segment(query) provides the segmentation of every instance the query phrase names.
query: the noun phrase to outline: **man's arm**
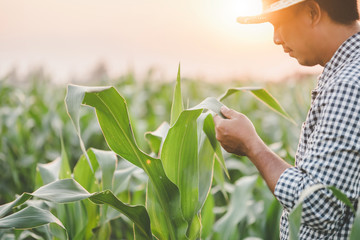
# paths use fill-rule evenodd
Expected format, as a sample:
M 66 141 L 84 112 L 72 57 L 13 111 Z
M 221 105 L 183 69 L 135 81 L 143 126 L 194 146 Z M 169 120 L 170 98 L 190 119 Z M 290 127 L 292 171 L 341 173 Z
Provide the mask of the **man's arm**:
M 266 149 L 250 121 L 243 115 L 231 110 L 224 110 L 225 116 L 229 118 L 224 120 L 219 117 L 215 117 L 217 137 L 226 150 L 239 155 L 247 155 L 256 165 L 276 197 L 287 212 L 291 211 L 297 202 L 301 194 L 306 188 L 319 183 L 328 186 L 334 186 L 345 194 L 354 204 L 360 196 L 360 85 L 355 81 L 338 81 L 319 94 L 316 100 L 316 105 L 311 108 L 307 121 L 303 130 L 303 135 L 306 139 L 302 148 L 298 166 L 292 167 L 283 163 L 276 155 L 272 156 L 271 151 Z M 302 223 L 304 228 L 309 228 L 330 233 L 338 230 L 343 224 L 352 215 L 351 210 L 335 197 L 329 189 L 320 189 L 309 196 L 303 201 Z
M 252 161 L 266 182 L 271 191 L 274 193 L 275 187 L 278 180 L 282 173 L 288 168 L 293 167 L 286 162 L 269 149 L 257 134 L 253 125 L 249 119 L 244 115 L 228 108 L 222 106 L 221 112 L 226 118 L 225 120 L 219 116 L 215 116 L 214 118 L 216 129 L 216 137 L 226 151 L 239 155 L 245 155 Z

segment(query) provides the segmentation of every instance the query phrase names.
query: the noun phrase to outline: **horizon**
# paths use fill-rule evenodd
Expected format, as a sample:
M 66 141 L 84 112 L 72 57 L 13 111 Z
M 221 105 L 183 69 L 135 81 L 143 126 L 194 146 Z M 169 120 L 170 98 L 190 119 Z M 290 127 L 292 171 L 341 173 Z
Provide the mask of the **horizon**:
M 225 81 L 244 78 L 253 78 L 262 81 L 277 81 L 294 74 L 311 73 L 320 74 L 321 67 L 303 67 L 283 52 L 282 48 L 272 43 L 272 28 L 270 24 L 244 25 L 236 23 L 236 17 L 245 12 L 238 8 L 247 0 L 209 1 L 201 0 L 196 2 L 189 0 L 174 3 L 163 0 L 155 0 L 151 2 L 145 0 L 127 1 L 108 0 L 101 3 L 95 0 L 78 0 L 73 2 L 37 0 L 33 1 L 19 0 L 8 2 L 0 0 L 0 5 L 3 10 L 0 19 L 0 76 L 15 68 L 21 74 L 26 74 L 33 69 L 43 67 L 57 82 L 66 82 L 74 78 L 85 78 L 101 62 L 107 66 L 110 77 L 126 74 L 130 68 L 139 76 L 145 76 L 150 69 L 155 68 L 160 77 L 168 79 L 176 75 L 178 64 L 181 63 L 183 77 L 192 78 L 201 78 L 207 81 Z

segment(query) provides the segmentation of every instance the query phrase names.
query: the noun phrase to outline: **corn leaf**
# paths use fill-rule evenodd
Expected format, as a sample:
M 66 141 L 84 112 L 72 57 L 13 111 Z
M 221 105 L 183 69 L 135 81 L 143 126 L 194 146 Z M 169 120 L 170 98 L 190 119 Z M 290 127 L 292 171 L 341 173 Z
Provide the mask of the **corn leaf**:
M 266 90 L 262 88 L 256 87 L 241 87 L 239 88 L 231 88 L 227 90 L 228 91 L 218 98 L 221 101 L 233 94 L 240 91 L 248 91 L 258 98 L 258 99 L 266 105 L 275 112 L 279 114 L 283 117 L 291 122 L 296 125 L 295 121 L 291 118 L 289 114 L 288 114 L 274 97 Z
M 201 114 L 197 121 L 198 123 L 198 135 L 199 141 L 198 145 L 199 147 L 198 151 L 199 167 L 199 182 L 199 192 L 198 209 L 201 209 L 206 199 L 209 194 L 211 188 L 213 175 L 215 155 L 214 149 L 213 149 L 209 140 L 203 130 L 205 118 L 212 117 L 211 114 Z
M 87 162 L 85 155 L 82 155 L 76 164 L 74 168 L 73 175 L 75 180 L 89 192 L 91 193 L 100 191 L 100 185 L 95 175 L 91 170 L 89 165 Z M 98 225 L 100 220 L 98 216 L 99 207 L 95 205 L 88 199 L 83 199 L 82 203 L 86 209 L 86 210 L 82 212 L 80 216 L 84 217 L 87 221 L 86 225 L 83 228 L 85 236 L 83 239 L 89 239 L 93 234 L 93 229 Z M 94 171 L 98 171 L 99 165 L 95 156 L 91 149 L 88 149 L 88 154 L 93 167 L 94 167 Z M 64 209 L 65 213 L 64 217 L 68 216 L 66 209 Z M 78 209 L 75 208 L 74 211 Z M 58 210 L 61 211 L 61 209 Z M 63 214 L 63 212 L 60 213 Z
M 350 236 L 350 240 L 356 240 L 360 239 L 360 208 L 359 206 L 360 200 L 358 200 L 358 207 L 355 218 L 351 232 Z
M 278 238 L 279 234 L 279 228 L 274 229 L 274 226 L 279 226 L 279 222 L 282 210 L 281 203 L 280 205 L 279 201 L 275 198 L 274 197 L 268 209 L 266 214 L 266 218 L 265 227 L 264 236 L 266 236 L 266 239 L 274 239 Z
M 180 115 L 183 110 L 184 110 L 182 97 L 181 90 L 180 65 L 179 63 L 177 78 L 176 85 L 174 90 L 173 99 L 171 110 L 171 113 L 170 126 L 173 126 L 176 121 Z
M 25 202 L 32 197 L 31 196 L 31 195 L 27 193 L 24 193 L 21 195 L 13 201 L 6 204 L 0 206 L 0 218 L 3 217 L 9 213 L 14 208 L 18 206 L 19 206 Z
M 198 210 L 197 208 L 199 195 L 198 191 L 199 183 L 198 148 L 197 146 L 198 142 L 197 133 L 197 119 L 201 113 L 201 110 L 187 110 L 182 112 L 177 122 L 170 128 L 163 146 L 161 154 L 161 158 L 166 174 L 172 182 L 173 182 L 179 187 L 181 198 L 181 208 L 184 216 L 187 221 L 190 222 Z
M 113 186 L 113 180 L 114 174 L 117 164 L 117 158 L 114 152 L 110 151 L 104 151 L 96 149 L 91 149 L 91 150 L 95 156 L 99 165 L 101 169 L 102 175 L 102 190 L 112 190 Z
M 148 214 L 144 206 L 131 206 L 127 204 L 123 203 L 117 198 L 113 194 L 111 191 L 106 190 L 106 191 L 98 193 L 93 194 L 90 198 L 91 201 L 98 204 L 106 204 L 112 207 L 126 215 L 130 219 L 133 221 L 144 237 L 145 235 L 147 239 L 152 239 L 152 235 L 150 227 L 150 219 Z
M 225 179 L 222 168 L 219 162 L 218 161 L 214 161 L 214 169 L 213 174 L 214 184 L 218 186 L 220 189 L 220 190 L 227 202 L 229 198 L 225 188 Z
M 334 195 L 335 196 L 346 205 L 355 213 L 356 211 L 354 207 L 348 197 L 338 189 L 336 187 L 332 186 L 328 186 L 327 188 L 331 190 Z
M 204 126 L 203 128 L 205 133 L 208 138 L 215 153 L 215 156 L 217 160 L 226 174 L 229 179 L 230 177 L 228 171 L 225 164 L 225 160 L 224 159 L 221 151 L 221 147 L 219 143 L 216 138 L 215 128 L 215 124 L 212 116 L 210 115 L 208 115 L 204 122 Z
M 74 85 L 69 85 L 67 89 L 67 92 L 65 100 L 65 104 L 67 112 L 75 128 L 77 134 L 79 138 L 80 146 L 83 153 L 85 155 L 91 170 L 94 172 L 93 167 L 87 154 L 86 150 L 85 145 L 81 137 L 80 120 L 80 107 L 83 101 L 85 94 L 85 92 L 98 91 L 104 90 L 110 88 L 108 87 L 83 87 L 81 88 Z
M 25 193 L 17 199 L 9 204 L 0 206 L 1 213 L 7 213 L 14 207 L 18 206 L 26 201 L 32 196 L 48 201 L 58 203 L 67 203 L 88 199 L 97 204 L 106 204 L 116 209 L 125 215 L 135 223 L 137 227 L 142 233 L 142 234 L 148 238 L 152 238 L 152 233 L 151 233 L 149 216 L 144 206 L 132 206 L 121 202 L 112 192 L 108 190 L 101 192 L 90 194 L 78 183 L 73 179 L 66 179 L 62 180 L 59 180 L 46 185 L 40 188 L 31 194 L 29 193 Z M 13 216 L 16 220 L 16 213 L 3 218 L 0 218 L 0 227 L 7 228 L 28 228 L 29 226 L 24 222 L 22 226 L 15 222 L 12 226 L 8 221 L 7 223 L 8 217 Z M 42 223 L 41 225 L 49 223 L 54 221 L 45 216 L 44 219 L 38 219 Z M 20 216 L 23 218 L 32 217 L 25 214 Z M 77 219 L 74 215 L 74 220 Z M 2 220 L 4 225 L 1 225 Z
M 307 188 L 302 192 L 298 201 L 289 215 L 289 239 L 292 240 L 298 239 L 300 229 L 301 221 L 302 205 L 304 200 L 309 196 L 315 192 L 322 189 L 327 189 L 331 190 L 333 195 L 339 200 L 343 202 L 346 205 L 354 212 L 356 211 L 351 203 L 351 202 L 347 197 L 346 195 L 336 188 L 332 186 L 327 186 L 320 184 L 316 184 Z
M 21 229 L 34 228 L 50 223 L 54 223 L 65 229 L 62 223 L 53 215 L 49 211 L 38 208 L 37 207 L 29 206 L 17 212 L 6 217 L 0 219 L 0 229 L 13 228 Z
M 160 153 L 161 147 L 170 127 L 168 123 L 167 122 L 163 122 L 155 131 L 145 133 L 145 137 L 149 144 L 153 153 L 158 154 Z
M 98 182 L 95 176 L 95 173 L 91 171 L 90 167 L 86 159 L 85 155 L 82 155 L 76 164 L 73 171 L 74 179 L 89 192 L 95 192 L 100 191 L 100 187 Z M 91 149 L 90 148 L 87 152 L 93 167 L 95 171 L 99 169 L 99 165 Z
M 88 198 L 92 195 L 84 189 L 79 183 L 72 179 L 65 179 L 63 180 L 59 180 L 43 186 L 41 187 L 31 194 L 33 196 L 47 201 L 59 203 L 67 203 L 77 201 Z
M 151 221 L 151 228 L 153 235 L 154 235 L 159 239 L 168 239 L 168 236 L 170 236 L 169 229 L 166 227 L 162 227 L 167 225 L 166 214 L 160 204 L 160 202 L 157 198 L 157 196 L 155 193 L 155 189 L 152 182 L 150 180 L 147 185 L 147 187 L 146 210 L 147 208 Z
M 251 199 L 252 195 L 252 190 L 257 180 L 258 176 L 249 176 L 247 177 L 243 177 L 238 180 L 235 184 L 235 189 L 231 197 L 230 204 L 227 213 L 222 217 L 215 223 L 214 228 L 215 232 L 218 232 L 222 239 L 229 239 L 235 228 L 238 223 L 246 217 L 247 213 L 246 208 L 247 210 L 247 202 Z
M 186 222 L 182 216 L 180 204 L 180 196 L 178 188 L 169 180 L 165 174 L 161 161 L 146 154 L 138 148 L 131 127 L 125 100 L 114 88 L 86 88 L 70 85 L 68 89 L 68 94 L 75 94 L 83 97 L 83 104 L 91 106 L 95 108 L 99 123 L 107 143 L 112 150 L 119 155 L 144 170 L 147 174 L 154 185 L 155 191 L 157 198 L 160 202 L 159 206 L 164 209 L 167 222 L 165 227 L 169 228 L 169 239 L 179 239 L 184 238 L 186 230 Z M 70 99 L 79 99 L 79 97 L 73 97 Z M 75 88 L 77 90 L 70 90 Z
M 49 163 L 43 164 L 37 164 L 37 170 L 41 177 L 43 185 L 50 183 L 59 179 L 69 178 L 71 177 L 71 173 L 68 158 L 67 156 L 62 138 L 61 139 L 61 157 L 56 158 L 55 160 Z
M 59 175 L 59 179 L 71 178 L 71 172 L 68 157 L 65 148 L 63 140 L 61 135 L 61 163 Z
M 51 162 L 44 164 L 39 163 L 37 166 L 38 171 L 41 177 L 43 184 L 47 184 L 51 182 L 55 181 L 59 179 L 59 175 L 61 166 L 61 161 L 62 161 L 61 157 L 59 157 L 57 158 Z
M 214 198 L 212 194 L 209 194 L 201 211 L 201 222 L 202 228 L 201 235 L 201 239 L 210 239 L 210 236 L 212 232 L 214 223 L 215 221 L 214 207 L 215 205 Z
M 188 235 L 189 240 L 193 240 L 200 239 L 201 227 L 201 221 L 198 215 L 195 215 L 192 220 L 189 227 L 187 235 Z
M 221 112 L 220 110 L 223 105 L 224 107 L 224 104 L 220 102 L 220 101 L 213 97 L 209 97 L 207 98 L 197 105 L 195 107 L 191 108 L 191 110 L 198 109 L 205 109 L 210 110 L 215 113 L 224 118 L 225 118 Z
M 119 194 L 128 189 L 130 181 L 132 177 L 132 176 L 140 174 L 140 173 L 144 171 L 133 165 L 130 166 L 126 168 L 116 170 L 114 174 L 114 185 L 113 190 L 115 195 Z
M 203 130 L 208 138 L 215 152 L 215 155 L 217 160 L 226 174 L 229 179 L 229 174 L 225 164 L 225 161 L 222 154 L 220 145 L 217 140 L 216 138 L 215 129 L 215 125 L 213 119 L 213 117 L 209 115 L 204 121 L 203 126 Z M 224 104 L 220 102 L 215 98 L 211 97 L 207 98 L 199 104 L 191 108 L 191 110 L 201 109 L 204 110 L 204 109 L 209 110 L 223 117 L 225 117 L 221 114 L 220 109 Z

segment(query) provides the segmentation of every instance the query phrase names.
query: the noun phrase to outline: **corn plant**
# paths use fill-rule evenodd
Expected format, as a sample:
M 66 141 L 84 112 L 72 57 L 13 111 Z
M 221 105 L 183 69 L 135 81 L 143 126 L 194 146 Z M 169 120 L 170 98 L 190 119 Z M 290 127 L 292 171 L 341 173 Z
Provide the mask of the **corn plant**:
M 38 163 L 45 163 L 51 161 L 59 155 L 61 150 L 60 134 L 64 141 L 65 147 L 72 153 L 69 157 L 69 163 L 72 168 L 74 166 L 81 152 L 77 138 L 65 108 L 63 101 L 66 93 L 66 89 L 54 85 L 43 73 L 37 71 L 30 73 L 20 81 L 13 80 L 15 77 L 10 75 L 0 79 L 0 167 L 3 171 L 0 175 L 0 204 L 12 201 L 16 193 L 20 194 L 25 191 L 30 192 L 34 191 L 35 184 L 36 168 Z M 93 117 L 92 112 L 82 112 L 81 119 L 83 129 L 86 133 L 83 137 L 86 144 L 93 147 L 103 149 L 107 146 L 105 145 L 101 133 L 94 131 L 98 129 L 97 122 Z
M 228 174 L 220 146 L 215 137 L 213 114 L 220 114 L 221 101 L 237 91 L 249 91 L 275 111 L 285 117 L 291 119 L 277 102 L 262 88 L 241 88 L 231 89 L 218 99 L 208 98 L 196 106 L 188 109 L 184 109 L 181 91 L 180 73 L 179 69 L 171 111 L 170 123 L 163 123 L 155 132 L 147 132 L 146 136 L 153 153 L 145 153 L 138 145 L 133 132 L 125 99 L 112 87 L 84 87 L 69 85 L 66 100 L 67 110 L 76 130 L 83 153 L 72 174 L 65 160 L 59 160 L 45 166 L 39 166 L 39 183 L 46 184 L 31 194 L 25 193 L 12 202 L 0 207 L 0 228 L 31 228 L 50 223 L 54 223 L 65 231 L 65 234 L 53 229 L 48 232 L 60 239 L 68 235 L 72 239 L 92 239 L 94 230 L 104 239 L 109 238 L 109 228 L 105 225 L 113 218 L 108 218 L 108 208 L 104 205 L 101 210 L 94 204 L 107 204 L 128 217 L 134 224 L 134 237 L 140 239 L 196 239 L 208 236 L 214 223 L 211 219 L 213 202 L 210 191 L 214 177 L 220 186 L 223 181 L 222 171 Z M 115 171 L 117 162 L 116 155 L 128 161 L 138 169 L 142 170 L 147 176 L 145 205 L 130 205 L 119 200 L 116 185 L 122 183 L 116 181 Z M 81 136 L 80 115 L 81 105 L 86 105 L 94 108 L 105 139 L 112 152 L 103 152 L 96 150 L 87 150 Z M 31 196 L 50 202 L 61 203 L 76 202 L 71 205 L 61 205 L 51 212 L 30 205 L 19 211 L 9 215 L 14 207 L 22 206 Z M 242 219 L 230 211 L 213 226 L 219 235 L 229 239 L 229 229 Z M 234 193 L 236 198 L 244 194 L 245 189 L 250 189 L 254 186 L 256 178 L 250 177 L 246 179 L 240 179 Z M 66 216 L 73 216 L 83 220 L 78 223 Z M 38 221 L 20 221 L 23 217 L 40 220 Z M 235 209 L 236 203 L 235 197 L 230 205 Z M 102 171 L 101 180 L 95 175 Z M 63 169 L 53 174 L 52 169 Z

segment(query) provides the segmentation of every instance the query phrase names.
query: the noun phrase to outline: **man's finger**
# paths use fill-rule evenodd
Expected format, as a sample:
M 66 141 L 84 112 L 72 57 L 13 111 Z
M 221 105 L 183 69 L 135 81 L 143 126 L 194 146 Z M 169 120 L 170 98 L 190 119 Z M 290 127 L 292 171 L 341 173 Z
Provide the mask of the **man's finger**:
M 216 126 L 218 122 L 222 119 L 219 115 L 215 115 L 213 118 L 215 124 Z
M 222 106 L 220 110 L 221 112 L 225 117 L 230 119 L 231 118 L 235 117 L 237 113 L 235 110 L 230 109 L 225 106 Z

